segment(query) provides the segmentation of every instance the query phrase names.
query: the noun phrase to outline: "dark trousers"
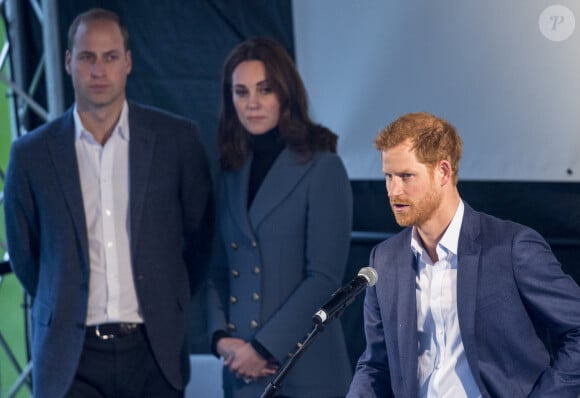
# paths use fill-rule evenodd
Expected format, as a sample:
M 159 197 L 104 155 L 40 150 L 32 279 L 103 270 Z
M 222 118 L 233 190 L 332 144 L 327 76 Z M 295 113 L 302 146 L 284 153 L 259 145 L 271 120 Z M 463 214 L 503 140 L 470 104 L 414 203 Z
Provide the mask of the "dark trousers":
M 167 382 L 154 358 L 143 327 L 139 327 L 137 331 L 129 335 L 107 340 L 101 340 L 93 333 L 87 333 L 78 369 L 72 385 L 65 398 L 180 398 L 184 397 L 184 392 L 175 389 Z

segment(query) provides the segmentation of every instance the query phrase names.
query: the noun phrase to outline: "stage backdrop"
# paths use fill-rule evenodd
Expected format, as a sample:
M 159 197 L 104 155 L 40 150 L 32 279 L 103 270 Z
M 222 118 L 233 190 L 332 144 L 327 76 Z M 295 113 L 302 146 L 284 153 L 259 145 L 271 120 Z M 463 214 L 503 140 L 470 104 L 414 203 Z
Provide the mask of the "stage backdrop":
M 580 17 L 580 3 L 576 0 L 560 0 L 557 7 L 544 0 L 510 1 L 498 0 L 480 1 L 448 0 L 435 2 L 427 0 L 399 1 L 368 0 L 361 2 L 346 0 L 293 0 L 296 60 L 309 92 L 314 118 L 330 126 L 341 136 L 339 149 L 352 180 L 382 178 L 378 157 L 372 153 L 372 140 L 378 131 L 399 115 L 414 111 L 427 111 L 445 118 L 457 127 L 464 140 L 464 154 L 459 177 L 465 180 L 580 182 L 580 33 L 575 25 L 575 17 Z

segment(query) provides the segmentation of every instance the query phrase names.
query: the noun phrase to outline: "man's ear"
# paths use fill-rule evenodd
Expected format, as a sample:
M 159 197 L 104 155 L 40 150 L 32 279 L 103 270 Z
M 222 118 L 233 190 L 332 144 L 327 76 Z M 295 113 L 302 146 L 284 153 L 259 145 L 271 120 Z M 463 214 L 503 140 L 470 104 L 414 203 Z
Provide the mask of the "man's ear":
M 71 65 L 70 67 L 71 59 L 71 54 L 69 50 L 66 50 L 65 55 L 65 69 L 70 76 L 71 74 Z
M 436 172 L 439 174 L 440 178 L 441 186 L 445 185 L 451 181 L 452 181 L 452 177 L 453 171 L 450 162 L 447 160 L 442 160 L 438 164 Z
M 132 57 L 130 49 L 129 51 L 128 49 L 126 53 L 127 61 L 127 73 L 125 74 L 129 75 L 131 73 L 132 69 Z

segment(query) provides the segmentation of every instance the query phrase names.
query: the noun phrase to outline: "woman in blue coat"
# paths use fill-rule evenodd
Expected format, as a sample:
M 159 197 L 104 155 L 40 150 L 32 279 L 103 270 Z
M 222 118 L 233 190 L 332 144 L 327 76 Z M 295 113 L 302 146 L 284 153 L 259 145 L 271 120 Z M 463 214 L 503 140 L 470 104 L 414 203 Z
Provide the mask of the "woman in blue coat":
M 346 171 L 336 152 L 337 136 L 326 128 L 312 122 L 308 115 L 306 91 L 292 60 L 280 44 L 269 39 L 255 38 L 242 43 L 231 52 L 223 66 L 222 105 L 218 131 L 221 168 L 219 211 L 221 238 L 225 253 L 223 262 L 216 262 L 210 286 L 209 321 L 213 352 L 224 358 L 224 389 L 226 397 L 259 397 L 278 368 L 297 350 L 297 346 L 312 328 L 312 316 L 342 283 L 348 254 L 352 219 L 352 194 Z M 327 398 L 345 396 L 352 374 L 340 321 L 329 325 L 297 362 L 282 383 L 281 396 L 300 398 Z

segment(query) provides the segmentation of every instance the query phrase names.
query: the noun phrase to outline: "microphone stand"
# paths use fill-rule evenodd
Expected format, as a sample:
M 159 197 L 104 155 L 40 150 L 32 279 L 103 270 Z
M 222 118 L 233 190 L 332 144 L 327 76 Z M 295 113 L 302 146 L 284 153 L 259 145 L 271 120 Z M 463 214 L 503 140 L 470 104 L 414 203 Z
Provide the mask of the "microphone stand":
M 291 357 L 285 363 L 275 374 L 260 397 L 261 398 L 267 398 L 272 397 L 280 390 L 282 381 L 295 364 L 296 362 L 324 328 L 324 323 L 316 323 L 312 330 L 301 344 L 295 354 Z

